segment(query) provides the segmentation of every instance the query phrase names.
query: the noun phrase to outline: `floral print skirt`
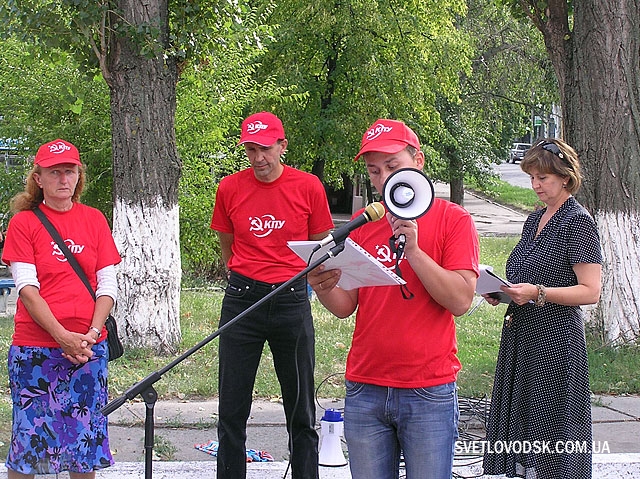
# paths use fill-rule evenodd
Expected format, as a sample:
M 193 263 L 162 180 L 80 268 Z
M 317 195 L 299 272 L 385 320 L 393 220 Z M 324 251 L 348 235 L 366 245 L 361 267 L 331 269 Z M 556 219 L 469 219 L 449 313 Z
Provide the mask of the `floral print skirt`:
M 107 420 L 99 411 L 107 402 L 107 361 L 106 340 L 93 345 L 94 356 L 85 364 L 75 365 L 63 357 L 61 348 L 11 346 L 9 350 L 8 366 L 13 412 L 12 435 L 6 467 L 23 474 L 54 474 L 66 471 L 85 473 L 110 466 L 114 463 L 109 447 Z

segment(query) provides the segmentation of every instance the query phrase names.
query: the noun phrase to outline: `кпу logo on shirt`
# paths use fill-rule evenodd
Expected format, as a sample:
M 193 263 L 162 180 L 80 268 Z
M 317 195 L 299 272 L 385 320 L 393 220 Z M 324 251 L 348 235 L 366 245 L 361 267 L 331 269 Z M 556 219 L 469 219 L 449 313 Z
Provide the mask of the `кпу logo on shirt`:
M 268 127 L 268 125 L 263 123 L 259 120 L 256 120 L 256 121 L 249 123 L 246 128 L 248 134 L 254 134 L 258 133 L 262 130 L 266 130 Z
M 64 254 L 60 249 L 59 245 L 53 240 L 51 243 L 53 249 L 52 254 L 58 261 L 62 262 L 66 262 L 68 260 Z M 83 251 L 85 246 L 75 244 L 72 239 L 66 239 L 65 243 L 69 250 L 74 254 L 79 254 Z
M 254 233 L 254 236 L 260 238 L 268 236 L 273 230 L 277 230 L 283 228 L 285 224 L 285 220 L 276 220 L 273 215 L 268 214 L 261 217 L 249 217 L 250 227 L 249 231 Z

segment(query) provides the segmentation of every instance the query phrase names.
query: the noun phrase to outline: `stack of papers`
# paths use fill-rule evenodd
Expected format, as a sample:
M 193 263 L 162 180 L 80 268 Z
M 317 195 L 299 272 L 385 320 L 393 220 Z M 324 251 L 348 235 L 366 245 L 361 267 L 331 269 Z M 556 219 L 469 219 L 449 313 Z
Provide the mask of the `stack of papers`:
M 480 273 L 476 286 L 476 293 L 480 295 L 487 294 L 491 296 L 492 298 L 500 300 L 501 303 L 511 303 L 511 298 L 499 288 L 502 286 L 511 286 L 511 283 L 495 274 L 491 266 L 481 264 L 479 265 Z
M 342 274 L 338 284 L 342 289 L 349 290 L 360 287 L 398 285 L 407 284 L 404 280 L 383 265 L 359 245 L 350 238 L 346 238 L 344 250 L 335 256 L 322 263 L 327 270 L 334 269 L 340 269 Z M 321 258 L 333 247 L 333 243 L 324 246 L 314 253 L 313 250 L 321 241 L 289 241 L 288 246 L 301 258 L 308 264 Z

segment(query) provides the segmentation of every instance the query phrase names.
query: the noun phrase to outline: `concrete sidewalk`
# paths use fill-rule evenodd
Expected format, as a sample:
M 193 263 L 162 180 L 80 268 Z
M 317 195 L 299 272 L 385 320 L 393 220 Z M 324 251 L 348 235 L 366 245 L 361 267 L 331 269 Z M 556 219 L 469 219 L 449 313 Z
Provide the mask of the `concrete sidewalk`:
M 634 456 L 628 455 L 608 455 L 594 455 L 592 479 L 612 479 L 635 478 L 640 477 L 640 453 Z M 155 479 L 215 479 L 215 467 L 212 463 L 194 462 L 153 462 L 151 472 L 151 476 Z M 110 468 L 96 472 L 96 479 L 144 479 L 146 471 L 144 463 L 128 462 L 130 463 L 119 463 Z M 278 479 L 291 478 L 291 473 L 286 463 L 261 463 L 247 464 L 247 479 Z M 455 466 L 452 477 L 464 479 L 492 479 L 500 476 L 482 476 L 481 459 L 469 459 L 475 464 Z M 320 467 L 319 479 L 352 479 L 347 465 L 339 468 Z M 50 479 L 68 479 L 68 474 L 63 473 L 57 476 L 49 475 L 35 477 Z M 0 479 L 5 479 L 7 475 L 4 466 L 0 466 Z M 618 466 L 623 462 L 627 463 L 624 468 Z
M 465 190 L 463 205 L 472 216 L 477 229 L 480 236 L 519 236 L 526 216 L 523 212 L 514 209 L 497 203 L 471 191 Z M 440 182 L 433 182 L 435 197 L 449 200 L 450 196 L 450 189 L 448 184 Z M 333 221 L 338 225 L 346 222 L 351 219 L 351 215 L 343 214 L 336 214 Z
M 523 224 L 526 218 L 525 214 L 512 208 L 501 205 L 478 194 L 465 190 L 463 206 L 472 216 L 478 232 L 479 236 L 520 236 Z M 434 185 L 435 194 L 437 198 L 449 199 L 450 195 L 449 184 L 437 182 Z

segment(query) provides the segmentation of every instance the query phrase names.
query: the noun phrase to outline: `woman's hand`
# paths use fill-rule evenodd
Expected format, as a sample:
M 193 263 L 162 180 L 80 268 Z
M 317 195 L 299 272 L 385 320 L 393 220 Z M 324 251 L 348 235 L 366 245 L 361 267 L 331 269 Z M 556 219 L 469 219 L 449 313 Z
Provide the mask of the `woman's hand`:
M 500 304 L 500 300 L 493 297 L 489 294 L 482 294 L 482 296 L 487 303 L 493 306 L 496 306 Z
M 67 331 L 62 337 L 57 339 L 63 351 L 63 357 L 64 357 L 74 364 L 85 364 L 93 355 L 92 346 L 97 342 L 89 333 L 83 334 Z
M 502 286 L 501 289 L 510 296 L 515 303 L 519 305 L 523 305 L 536 300 L 538 295 L 538 290 L 536 286 L 532 284 L 528 283 L 520 283 L 516 284 L 512 284 L 511 287 L 506 286 Z

